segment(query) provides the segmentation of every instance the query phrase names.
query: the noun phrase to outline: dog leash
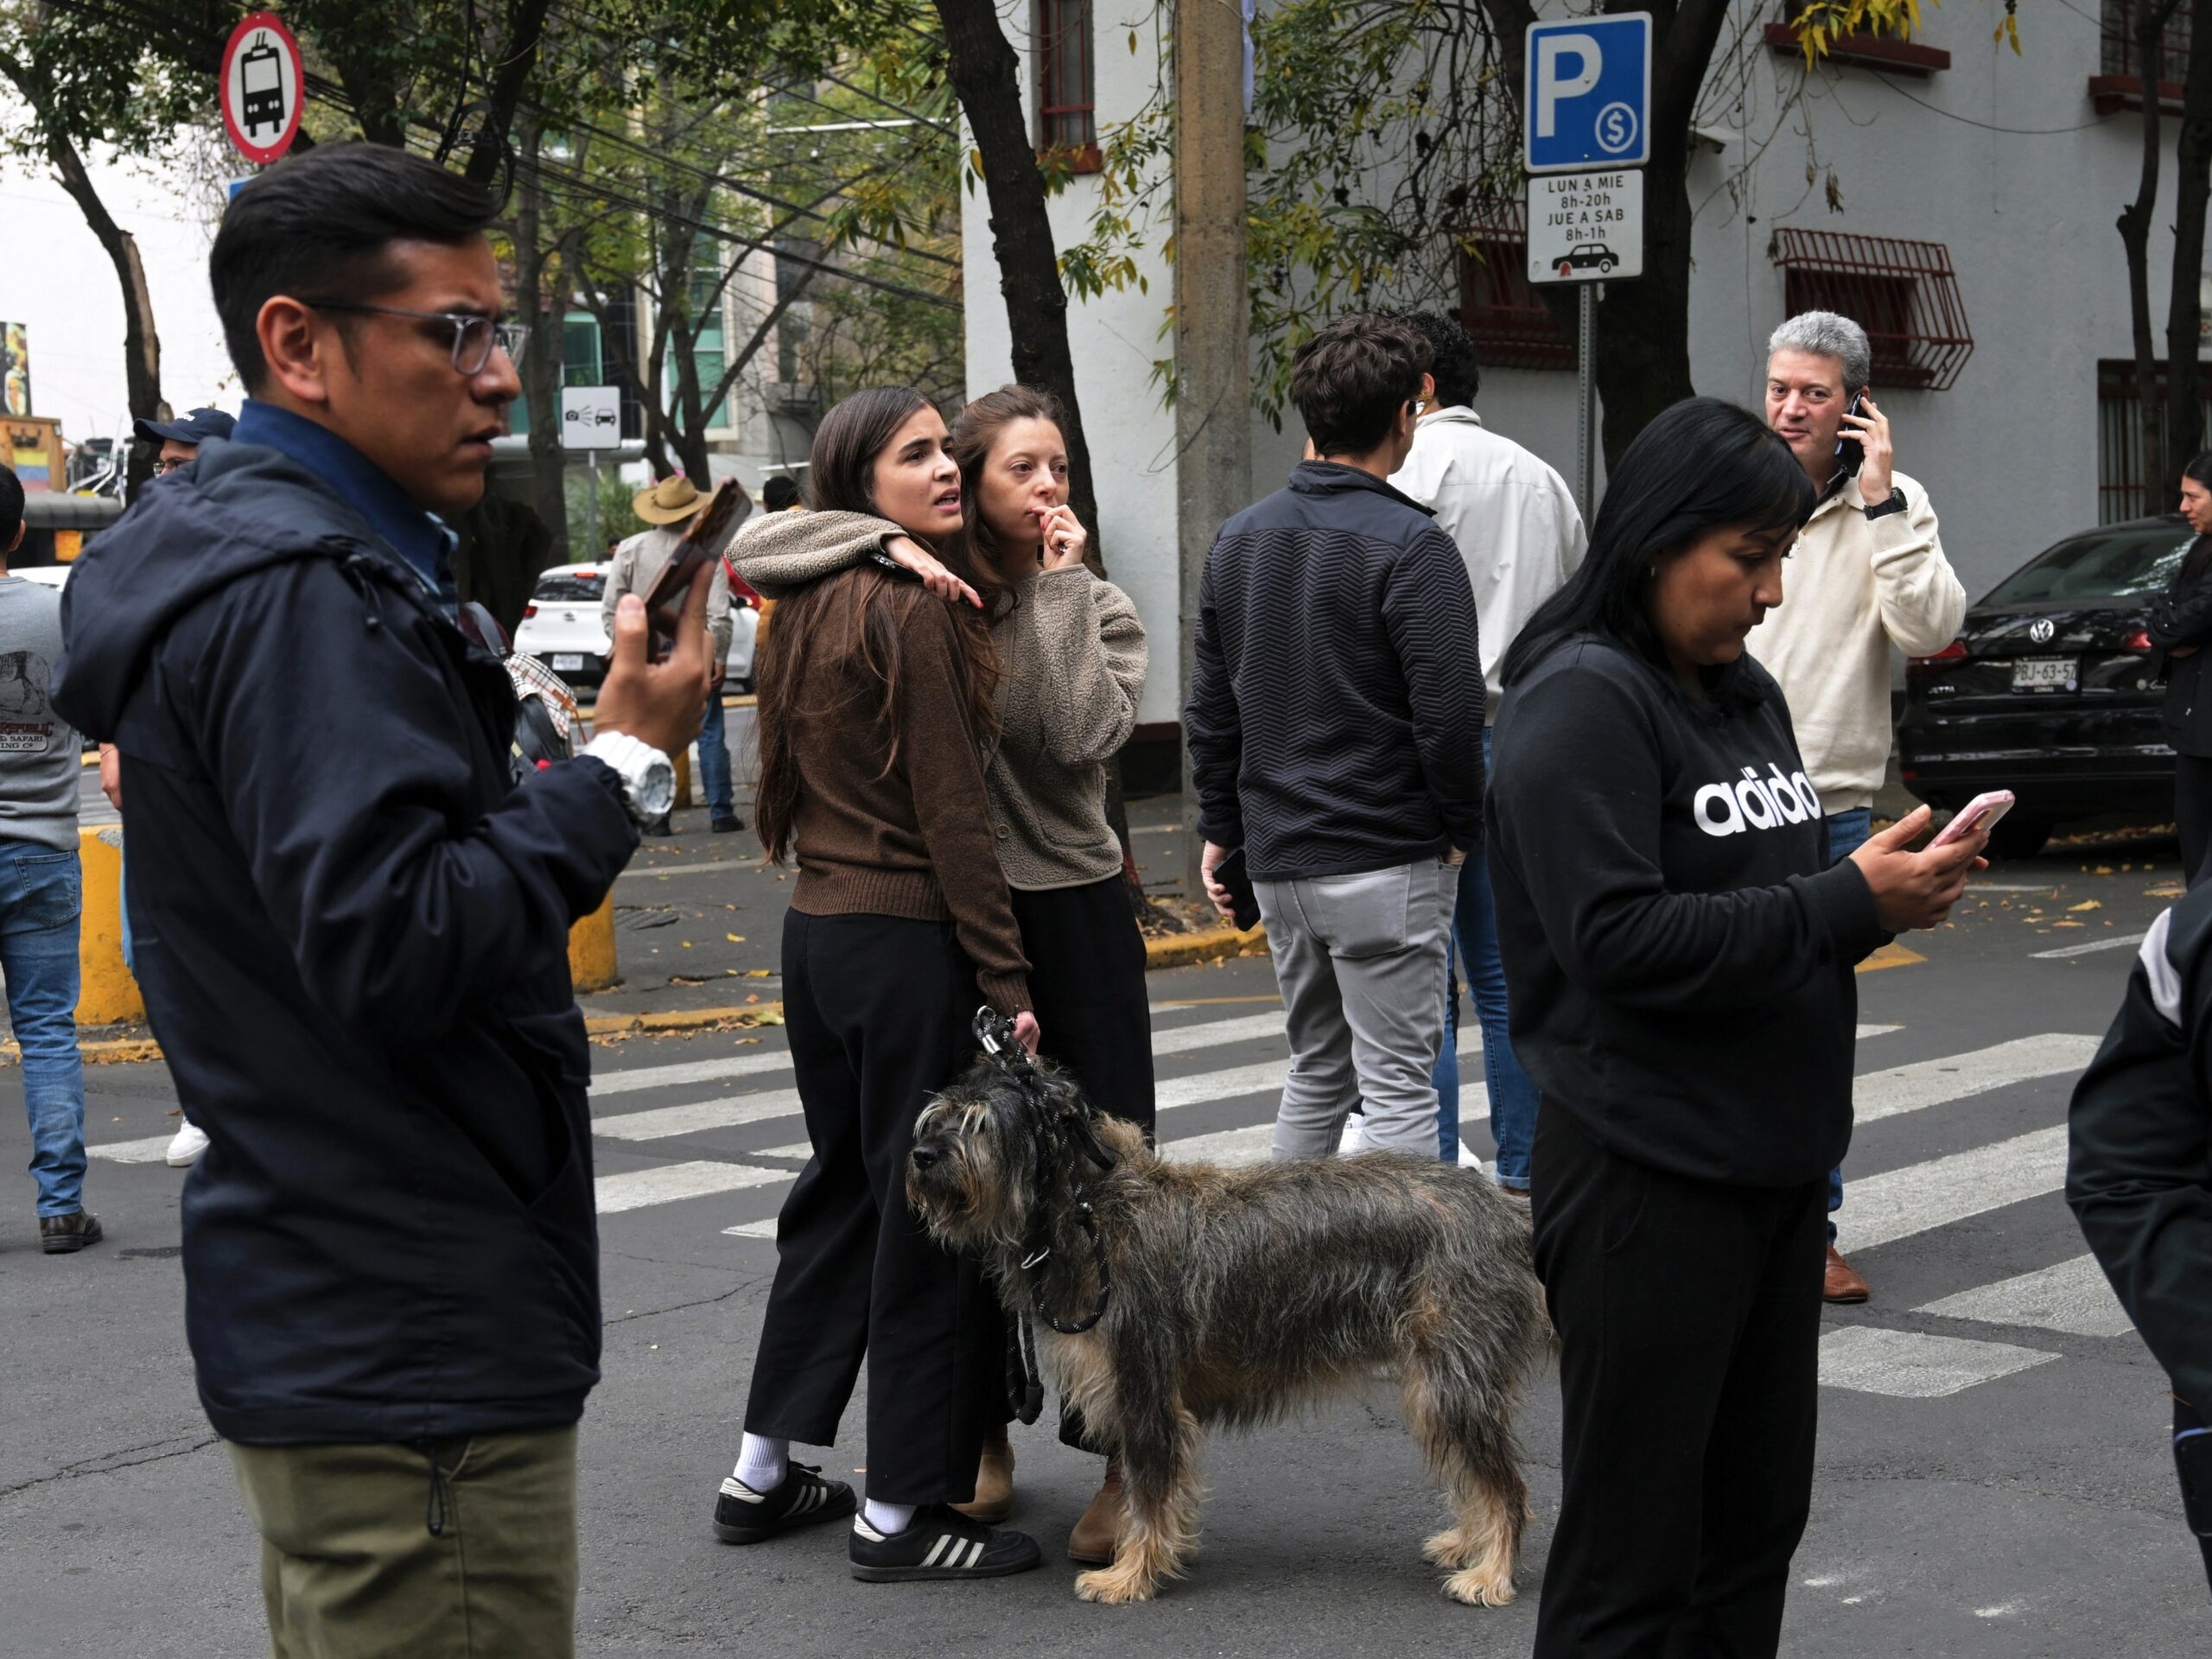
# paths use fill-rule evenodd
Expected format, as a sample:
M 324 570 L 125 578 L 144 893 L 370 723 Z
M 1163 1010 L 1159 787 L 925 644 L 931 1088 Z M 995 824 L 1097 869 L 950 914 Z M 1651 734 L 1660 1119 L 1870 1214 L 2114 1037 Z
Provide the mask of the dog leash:
M 1067 1166 L 1074 1216 L 1090 1243 L 1099 1287 L 1093 1306 L 1079 1320 L 1064 1321 L 1048 1306 L 1041 1274 L 1033 1282 L 1033 1311 L 1060 1334 L 1077 1335 L 1094 1328 L 1106 1312 L 1111 1292 L 1106 1249 L 1095 1212 L 1085 1194 L 1083 1167 L 1087 1161 L 1106 1171 L 1117 1161 L 1090 1129 L 1085 1109 L 1054 1104 L 1046 1081 L 1014 1035 L 1014 1020 L 985 1005 L 975 1015 L 973 1032 L 987 1055 L 1019 1094 L 1029 1109 L 1031 1155 L 1037 1188 L 1042 1192 L 1046 1172 L 1056 1164 Z M 1025 1309 L 1008 1331 L 1007 1376 L 1009 1402 L 1023 1425 L 1033 1423 L 1042 1410 L 1043 1391 L 1031 1313 Z M 1020 1264 L 1024 1271 L 1034 1273 L 1050 1254 L 1046 1224 L 1041 1215 L 1032 1224 L 1030 1243 Z

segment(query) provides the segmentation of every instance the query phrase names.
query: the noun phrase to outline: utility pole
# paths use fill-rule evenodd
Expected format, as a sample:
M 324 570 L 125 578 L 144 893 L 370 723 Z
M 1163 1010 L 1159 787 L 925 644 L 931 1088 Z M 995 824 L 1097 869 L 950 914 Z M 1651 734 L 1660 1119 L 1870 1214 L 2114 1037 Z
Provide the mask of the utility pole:
M 1192 679 L 1200 580 L 1206 556 L 1220 523 L 1250 502 L 1250 387 L 1244 161 L 1243 23 L 1238 0 L 1178 0 L 1173 20 L 1175 262 L 1173 276 L 1177 520 L 1179 557 L 1179 655 L 1181 696 L 1187 701 Z M 1182 746 L 1183 820 L 1186 831 L 1185 893 L 1201 897 L 1198 809 L 1187 742 Z

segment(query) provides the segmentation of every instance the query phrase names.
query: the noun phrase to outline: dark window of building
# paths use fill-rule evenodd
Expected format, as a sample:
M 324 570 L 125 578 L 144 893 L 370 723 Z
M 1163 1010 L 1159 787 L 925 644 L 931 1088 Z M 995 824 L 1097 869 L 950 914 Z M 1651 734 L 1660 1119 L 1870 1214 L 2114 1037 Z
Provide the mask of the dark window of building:
M 2145 461 L 2134 362 L 2131 359 L 2107 359 L 2098 362 L 2098 403 L 2099 524 L 2106 524 L 2172 511 L 2176 504 L 2154 493 L 2153 467 Z M 2166 365 L 2162 359 L 2154 365 L 2153 397 L 2157 401 L 2157 442 L 2163 447 L 2164 400 L 2167 394 Z M 2206 416 L 2200 429 L 2212 434 L 2212 377 L 2202 383 Z
M 2144 71 L 2138 60 L 2136 33 L 2139 20 L 2149 8 L 2145 0 L 2101 0 L 2101 73 L 2106 75 L 2141 79 Z M 2155 74 L 2156 79 L 2177 83 L 2183 79 L 2191 31 L 2191 0 L 2182 0 L 2164 27 Z
M 1037 0 L 1035 13 L 1038 107 L 1038 143 L 1039 149 L 1075 151 L 1087 156 L 1096 151 L 1092 0 Z
M 1572 334 L 1554 317 L 1529 280 L 1524 203 L 1519 199 L 1499 199 L 1483 205 L 1459 253 L 1460 321 L 1475 341 L 1484 367 L 1538 370 L 1574 368 L 1577 346 Z
M 1836 312 L 1859 322 L 1868 332 L 1876 385 L 1945 390 L 1954 384 L 1974 345 L 1955 271 L 1945 245 L 1789 227 L 1777 231 L 1769 252 L 1784 273 L 1785 315 L 1816 309 Z

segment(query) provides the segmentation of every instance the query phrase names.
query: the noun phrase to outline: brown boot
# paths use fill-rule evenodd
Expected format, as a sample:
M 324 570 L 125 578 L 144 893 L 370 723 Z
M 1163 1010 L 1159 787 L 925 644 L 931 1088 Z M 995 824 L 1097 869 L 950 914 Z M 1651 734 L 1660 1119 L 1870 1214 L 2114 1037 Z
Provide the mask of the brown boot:
M 1869 1285 L 1851 1266 L 1834 1245 L 1827 1246 L 1824 1278 L 1823 1301 L 1834 1305 L 1858 1304 L 1868 1301 L 1871 1293 Z
M 1119 1459 L 1109 1459 L 1106 1467 L 1103 1482 L 1071 1533 L 1067 1548 L 1069 1558 L 1080 1565 L 1103 1567 L 1113 1564 L 1122 1513 L 1122 1473 Z
M 1004 1426 L 988 1434 L 980 1456 L 974 1497 L 969 1502 L 951 1506 L 958 1512 L 990 1526 L 1005 1521 L 1012 1507 L 1014 1456 Z

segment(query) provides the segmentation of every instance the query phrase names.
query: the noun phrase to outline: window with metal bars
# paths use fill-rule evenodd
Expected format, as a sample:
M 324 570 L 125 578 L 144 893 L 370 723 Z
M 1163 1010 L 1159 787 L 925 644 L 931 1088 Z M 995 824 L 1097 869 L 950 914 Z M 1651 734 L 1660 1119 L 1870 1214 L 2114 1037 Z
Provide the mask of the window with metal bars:
M 1776 233 L 1769 252 L 1784 274 L 1784 302 L 1788 315 L 1815 309 L 1835 312 L 1858 321 L 1869 335 L 1875 385 L 1944 391 L 1954 384 L 1974 345 L 1957 281 L 1945 245 L 1785 226 Z
M 2156 493 L 2155 464 L 2146 462 L 2135 365 L 2133 359 L 2103 359 L 2097 364 L 2098 423 L 2098 524 L 2112 524 L 2171 511 L 2175 504 Z M 2164 400 L 2167 394 L 2166 365 L 2162 359 L 2154 365 L 2153 397 L 2157 401 L 2158 442 L 2163 447 Z M 2201 429 L 2212 434 L 2212 377 L 2204 383 L 2204 421 Z
M 1573 335 L 1553 316 L 1529 278 L 1525 206 L 1520 199 L 1500 199 L 1483 205 L 1459 254 L 1460 321 L 1473 339 L 1484 367 L 1535 370 L 1573 369 L 1577 362 Z
M 2136 39 L 2137 26 L 2151 6 L 2150 0 L 2102 0 L 2101 20 L 2101 54 L 2098 71 L 2088 77 L 2088 91 L 2094 108 L 2101 115 L 2141 107 L 2146 68 L 2166 111 L 2179 113 L 2192 29 L 2192 0 L 2181 0 L 2162 28 L 2159 46 L 2152 61 L 2145 63 Z
M 1097 169 L 1092 0 L 1034 0 L 1038 148 L 1071 155 L 1077 172 Z

